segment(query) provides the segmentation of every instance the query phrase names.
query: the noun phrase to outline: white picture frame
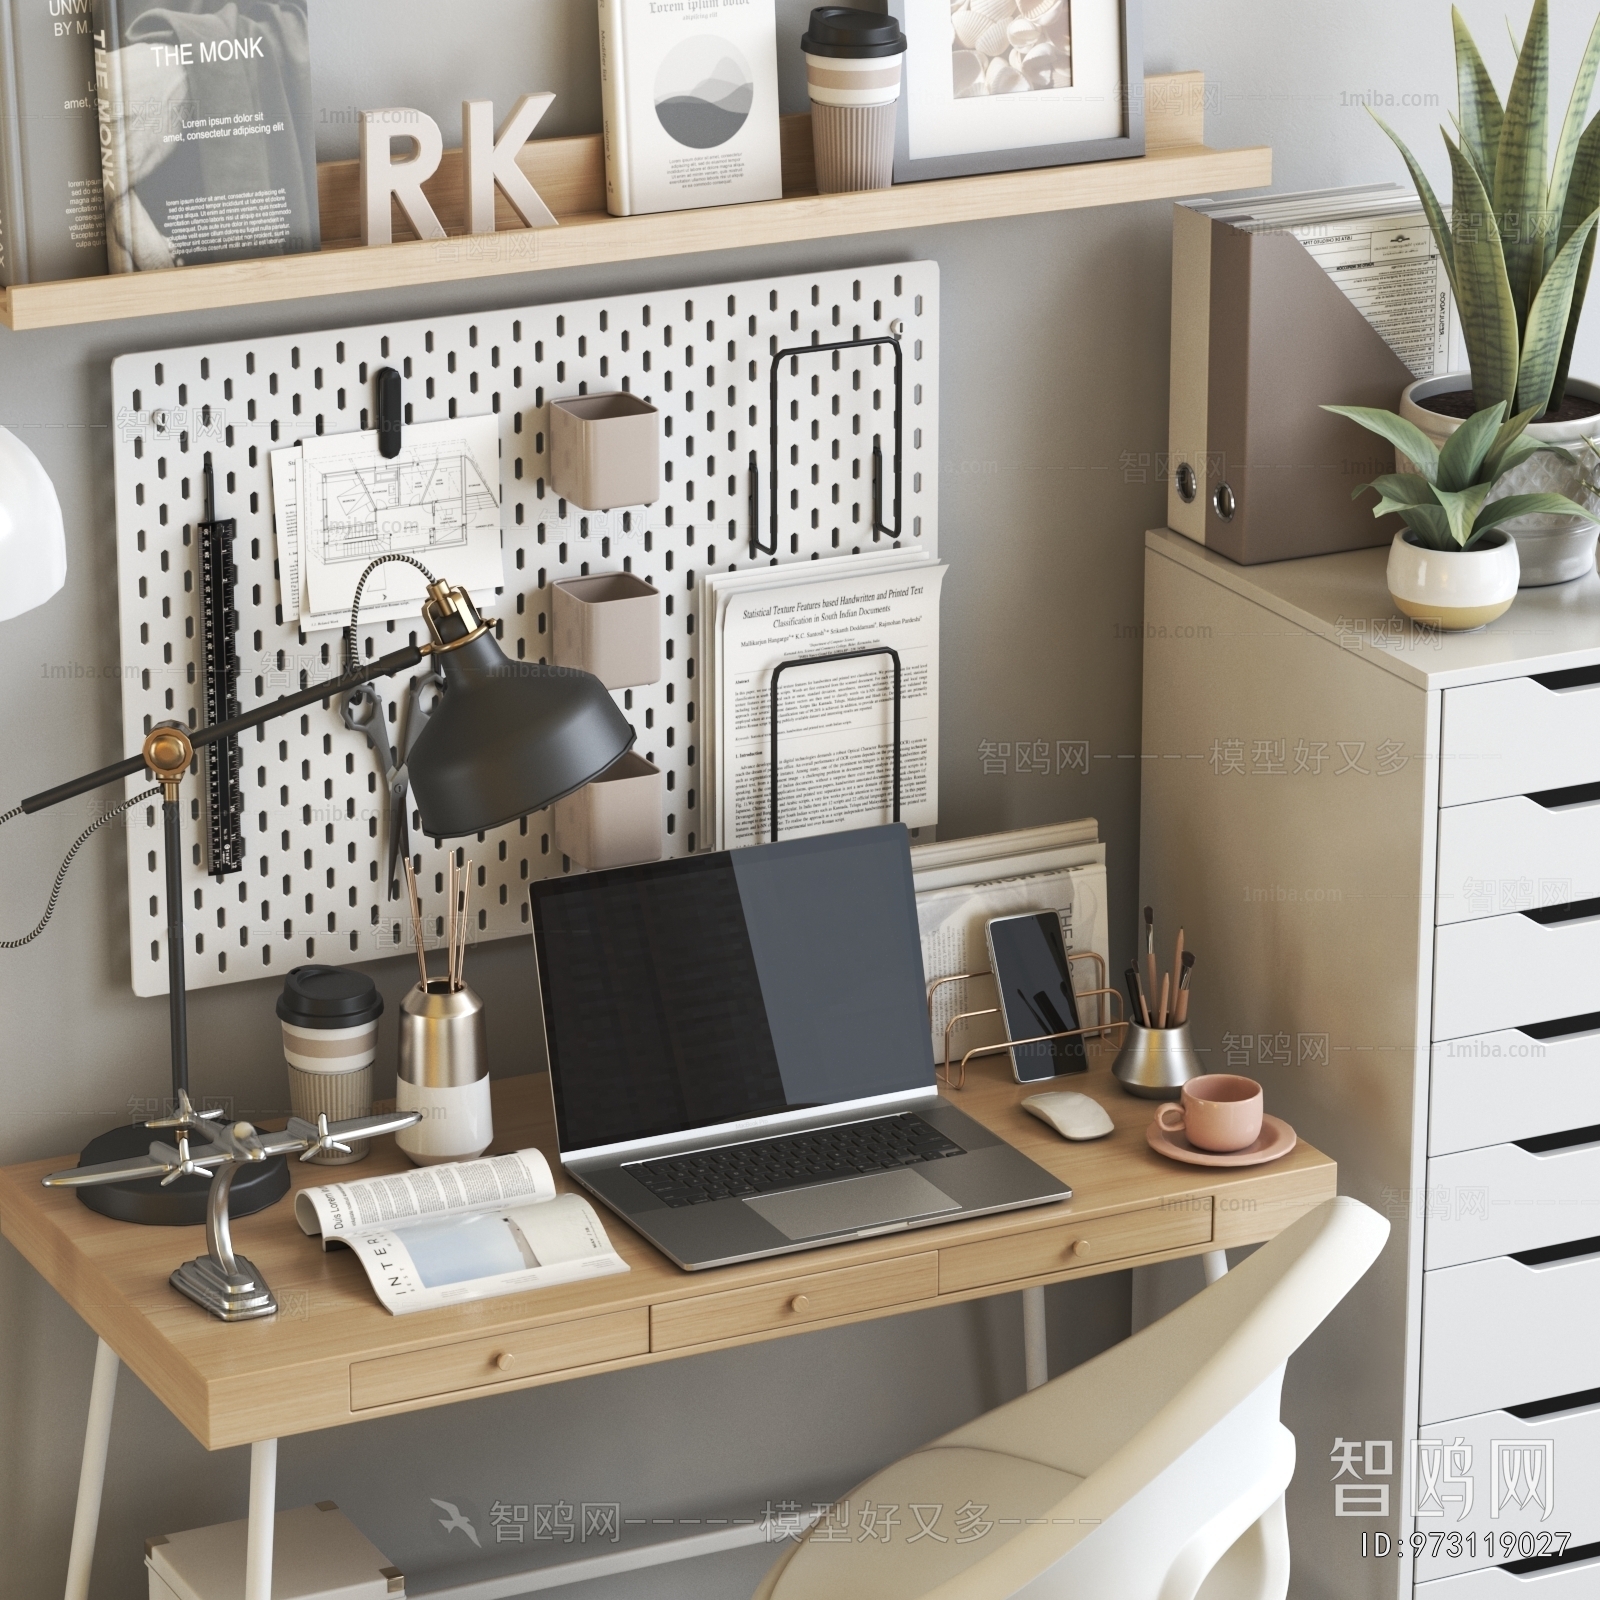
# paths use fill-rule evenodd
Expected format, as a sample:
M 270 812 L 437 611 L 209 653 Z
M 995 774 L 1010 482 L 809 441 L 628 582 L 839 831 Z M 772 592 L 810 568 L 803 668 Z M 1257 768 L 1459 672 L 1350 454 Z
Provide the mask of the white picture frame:
M 1140 0 L 1063 0 L 1047 13 L 1048 0 L 1011 0 L 1011 13 L 1004 15 L 1004 0 L 979 0 L 979 7 L 1024 29 L 1030 14 L 1048 14 L 1059 38 L 1069 29 L 1071 84 L 1032 86 L 1021 92 L 956 92 L 955 52 L 965 49 L 957 35 L 957 11 L 948 0 L 889 0 L 889 9 L 901 25 L 908 42 L 897 120 L 894 177 L 896 183 L 1142 156 L 1144 152 L 1143 69 Z M 1018 74 L 1006 72 L 1007 60 L 978 55 L 976 59 L 1015 87 Z

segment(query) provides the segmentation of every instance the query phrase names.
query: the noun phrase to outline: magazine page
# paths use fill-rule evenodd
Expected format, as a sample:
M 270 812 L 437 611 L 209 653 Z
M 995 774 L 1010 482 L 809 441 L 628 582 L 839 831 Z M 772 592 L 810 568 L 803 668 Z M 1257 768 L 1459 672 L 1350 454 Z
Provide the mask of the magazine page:
M 408 1171 L 301 1190 L 294 1199 L 295 1219 L 307 1235 L 321 1235 L 325 1249 L 330 1242 L 348 1239 L 363 1230 L 526 1202 L 549 1201 L 555 1194 L 554 1178 L 545 1156 L 535 1147 L 511 1154 L 416 1168 Z
M 397 1315 L 536 1289 L 631 1270 L 616 1252 L 591 1205 L 577 1194 L 564 1194 L 543 1201 L 439 1217 L 391 1229 L 363 1230 L 344 1240 L 360 1260 L 379 1299 L 390 1312 Z

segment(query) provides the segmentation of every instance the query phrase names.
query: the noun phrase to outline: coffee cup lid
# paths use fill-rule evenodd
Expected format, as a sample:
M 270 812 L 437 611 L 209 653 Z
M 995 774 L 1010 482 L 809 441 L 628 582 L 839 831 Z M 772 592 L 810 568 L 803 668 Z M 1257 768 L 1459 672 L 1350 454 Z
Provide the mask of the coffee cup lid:
M 292 969 L 286 976 L 283 991 L 276 1003 L 276 1012 L 281 1020 L 301 1026 L 342 1028 L 355 1026 L 376 1020 L 384 1009 L 383 1000 L 370 977 L 363 972 L 323 965 L 305 965 Z
M 851 58 L 868 58 L 898 55 L 906 51 L 906 39 L 895 19 L 885 14 L 842 6 L 825 6 L 811 10 L 809 28 L 800 41 L 802 51 L 811 55 Z

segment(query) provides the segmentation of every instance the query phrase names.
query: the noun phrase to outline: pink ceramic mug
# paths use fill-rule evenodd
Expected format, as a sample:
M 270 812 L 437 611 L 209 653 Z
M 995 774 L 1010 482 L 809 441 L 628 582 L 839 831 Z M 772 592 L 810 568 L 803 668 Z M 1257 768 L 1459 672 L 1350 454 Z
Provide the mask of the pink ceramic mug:
M 1246 1077 L 1227 1074 L 1213 1074 L 1193 1078 L 1182 1086 L 1182 1105 L 1166 1104 L 1157 1112 L 1157 1125 L 1168 1134 L 1183 1132 L 1192 1146 L 1216 1153 L 1236 1152 L 1248 1148 L 1260 1137 L 1263 1115 L 1263 1091 L 1260 1084 Z

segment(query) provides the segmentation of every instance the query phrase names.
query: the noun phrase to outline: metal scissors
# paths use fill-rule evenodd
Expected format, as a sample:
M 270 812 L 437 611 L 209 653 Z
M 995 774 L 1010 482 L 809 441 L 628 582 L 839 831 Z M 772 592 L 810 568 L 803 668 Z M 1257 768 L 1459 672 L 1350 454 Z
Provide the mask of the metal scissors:
M 378 759 L 386 795 L 389 826 L 387 892 L 389 899 L 397 896 L 396 867 L 400 854 L 409 854 L 409 843 L 405 825 L 404 799 L 406 784 L 403 770 L 388 739 L 387 713 L 383 698 L 369 683 L 341 697 L 340 716 L 346 727 L 363 735 Z M 398 784 L 401 802 L 396 807 L 395 796 Z
M 444 678 L 435 668 L 412 677 L 408 685 L 401 735 L 399 764 L 393 775 L 391 786 L 389 873 L 393 892 L 398 894 L 397 863 L 400 856 L 410 856 L 408 795 L 409 781 L 407 762 L 417 739 L 444 692 Z

